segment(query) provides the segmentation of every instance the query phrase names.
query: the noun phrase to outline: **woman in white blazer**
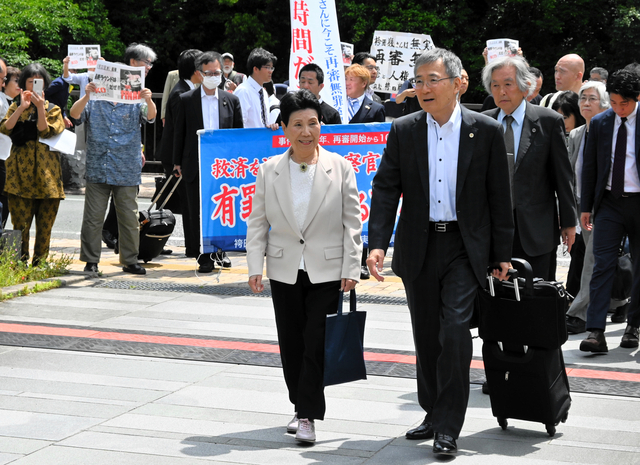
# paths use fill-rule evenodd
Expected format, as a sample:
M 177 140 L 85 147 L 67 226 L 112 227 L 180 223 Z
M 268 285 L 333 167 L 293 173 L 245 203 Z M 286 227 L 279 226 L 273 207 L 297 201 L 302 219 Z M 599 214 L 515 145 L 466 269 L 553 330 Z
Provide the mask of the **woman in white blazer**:
M 362 252 L 360 207 L 355 175 L 351 164 L 340 155 L 327 151 L 318 145 L 320 132 L 320 103 L 307 89 L 283 96 L 280 107 L 284 133 L 292 145 L 284 154 L 271 158 L 260 167 L 257 178 L 252 212 L 248 222 L 247 241 L 247 257 L 250 287 L 255 294 L 263 290 L 262 277 L 265 253 L 273 301 L 282 363 L 290 400 L 294 405 L 294 418 L 287 426 L 287 432 L 296 434 L 296 439 L 305 442 L 315 442 L 315 421 L 324 419 L 325 405 L 323 386 L 324 339 L 326 315 L 337 311 L 339 292 L 354 289 L 360 275 L 360 257 Z

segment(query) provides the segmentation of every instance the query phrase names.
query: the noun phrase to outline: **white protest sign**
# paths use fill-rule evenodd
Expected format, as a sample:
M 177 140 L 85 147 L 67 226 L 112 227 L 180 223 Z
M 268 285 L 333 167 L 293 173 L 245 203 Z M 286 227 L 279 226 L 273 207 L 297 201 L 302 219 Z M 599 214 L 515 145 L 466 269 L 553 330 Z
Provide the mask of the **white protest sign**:
M 511 39 L 506 39 L 501 39 L 486 40 L 487 48 L 487 60 L 489 63 L 499 58 L 507 56 L 512 57 L 517 56 L 519 47 L 519 41 Z
M 343 65 L 346 66 L 350 66 L 352 63 L 352 58 L 354 55 L 354 45 L 349 43 L 341 42 L 342 53 L 343 61 Z
M 39 141 L 49 146 L 50 150 L 72 155 L 75 153 L 75 149 L 77 137 L 75 133 L 65 129 L 61 133 L 49 138 L 44 139 L 39 137 Z
M 346 94 L 342 50 L 338 27 L 335 0 L 290 0 L 292 40 L 289 69 L 289 88 L 293 90 L 299 90 L 298 78 L 299 70 L 306 64 L 315 63 L 324 70 L 324 87 L 321 92 L 321 99 L 338 110 L 343 121 L 347 121 Z
M 388 31 L 375 31 L 370 53 L 375 57 L 379 70 L 377 80 L 370 86 L 374 91 L 386 93 L 396 93 L 405 81 L 415 75 L 414 65 L 417 58 L 425 51 L 435 47 L 431 37 L 427 35 Z
M 69 69 L 84 69 L 96 67 L 97 62 L 100 57 L 100 45 L 68 45 L 68 55 L 70 58 L 69 65 Z
M 144 100 L 139 96 L 141 91 L 145 85 L 145 67 L 133 67 L 100 60 L 97 64 L 95 74 L 93 81 L 96 87 L 96 91 L 90 94 L 90 100 L 105 100 L 120 103 L 140 103 Z

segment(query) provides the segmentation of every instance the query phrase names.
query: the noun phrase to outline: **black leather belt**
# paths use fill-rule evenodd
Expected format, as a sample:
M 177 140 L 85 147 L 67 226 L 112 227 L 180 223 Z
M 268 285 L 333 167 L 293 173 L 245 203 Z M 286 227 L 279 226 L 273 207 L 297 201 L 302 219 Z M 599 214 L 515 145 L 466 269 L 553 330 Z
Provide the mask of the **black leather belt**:
M 623 198 L 628 197 L 635 197 L 640 196 L 640 192 L 626 192 L 622 194 L 622 196 Z
M 449 222 L 429 222 L 429 227 L 430 231 L 442 233 L 457 232 L 460 230 L 459 227 L 458 222 L 454 221 Z

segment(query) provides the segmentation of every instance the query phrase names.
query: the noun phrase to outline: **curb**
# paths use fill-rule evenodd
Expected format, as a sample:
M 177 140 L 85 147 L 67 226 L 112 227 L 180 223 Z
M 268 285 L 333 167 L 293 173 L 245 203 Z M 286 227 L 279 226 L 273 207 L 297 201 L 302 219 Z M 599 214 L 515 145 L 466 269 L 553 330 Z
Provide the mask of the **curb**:
M 36 285 L 54 281 L 60 281 L 60 287 L 65 287 L 83 281 L 91 277 L 84 274 L 77 274 L 78 272 L 71 271 L 69 274 L 57 277 L 53 277 L 36 281 L 30 281 L 23 284 L 18 284 L 1 288 L 0 289 L 0 295 L 16 294 L 26 287 L 30 290 L 37 286 Z

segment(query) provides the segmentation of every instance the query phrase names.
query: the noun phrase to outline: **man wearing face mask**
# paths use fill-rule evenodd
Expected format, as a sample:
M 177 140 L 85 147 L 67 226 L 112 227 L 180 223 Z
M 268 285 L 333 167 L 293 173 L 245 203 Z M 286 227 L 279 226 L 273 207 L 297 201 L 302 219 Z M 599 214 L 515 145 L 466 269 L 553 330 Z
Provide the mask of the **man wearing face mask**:
M 174 121 L 173 156 L 174 169 L 183 175 L 183 182 L 186 182 L 187 204 L 190 219 L 189 224 L 185 226 L 185 239 L 188 233 L 192 242 L 200 251 L 200 194 L 198 144 L 197 131 L 203 129 L 218 129 L 243 128 L 242 112 L 239 99 L 234 95 L 218 88 L 222 79 L 222 56 L 216 52 L 205 52 L 196 61 L 196 68 L 202 80 L 202 87 L 180 94 Z M 215 270 L 214 261 L 210 254 L 198 256 L 199 272 L 207 273 Z
M 239 85 L 243 83 L 247 78 L 245 74 L 239 73 L 234 70 L 234 58 L 232 54 L 227 52 L 222 55 L 223 61 L 223 75 L 225 80 L 230 82 L 224 84 L 228 87 L 225 89 L 232 92 Z

